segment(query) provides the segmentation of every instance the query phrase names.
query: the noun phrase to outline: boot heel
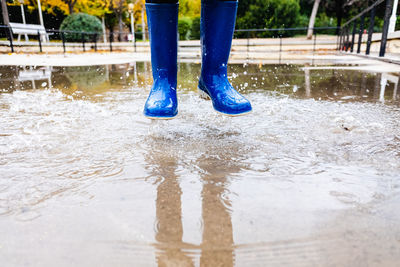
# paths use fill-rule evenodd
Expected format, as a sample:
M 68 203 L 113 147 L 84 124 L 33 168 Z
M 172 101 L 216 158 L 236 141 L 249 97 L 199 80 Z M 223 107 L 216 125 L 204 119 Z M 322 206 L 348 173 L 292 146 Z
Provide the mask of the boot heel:
M 207 100 L 211 100 L 210 96 L 205 92 L 198 87 L 198 91 L 200 98 Z

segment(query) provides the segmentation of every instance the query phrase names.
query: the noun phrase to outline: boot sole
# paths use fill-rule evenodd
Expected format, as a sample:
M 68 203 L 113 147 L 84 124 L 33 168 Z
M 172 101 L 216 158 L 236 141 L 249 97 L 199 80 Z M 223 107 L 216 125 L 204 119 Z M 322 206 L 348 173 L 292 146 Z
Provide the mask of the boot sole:
M 214 109 L 217 113 L 227 116 L 231 117 L 235 117 L 244 116 L 249 114 L 253 112 L 252 111 L 251 109 L 250 111 L 238 114 L 229 114 L 218 111 Z M 205 92 L 199 88 L 198 89 L 199 97 L 206 100 L 211 100 L 211 97 Z
M 238 114 L 228 114 L 220 112 L 214 109 L 216 112 L 225 116 L 232 117 L 237 117 L 249 115 L 251 112 L 252 114 L 252 110 L 250 111 Z
M 154 120 L 171 120 L 177 117 L 178 116 L 170 117 L 153 117 L 144 115 L 147 119 Z

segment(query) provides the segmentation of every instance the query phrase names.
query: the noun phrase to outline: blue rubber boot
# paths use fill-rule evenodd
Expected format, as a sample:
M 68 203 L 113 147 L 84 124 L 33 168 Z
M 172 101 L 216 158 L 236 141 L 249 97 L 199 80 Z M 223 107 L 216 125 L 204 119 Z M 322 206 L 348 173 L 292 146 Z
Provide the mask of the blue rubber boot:
M 201 8 L 201 36 L 202 58 L 202 64 L 201 75 L 198 86 L 200 95 L 205 98 L 211 98 L 215 110 L 226 115 L 233 116 L 237 116 L 247 114 L 253 110 L 249 101 L 235 90 L 229 82 L 227 76 L 227 64 L 230 52 L 234 30 L 237 8 L 237 1 L 203 0 Z
M 146 8 L 149 32 L 151 51 L 151 57 L 153 81 L 153 85 L 148 98 L 145 104 L 144 111 L 144 115 L 151 119 L 170 119 L 176 116 L 178 112 L 177 95 L 176 91 L 177 83 L 177 68 L 178 22 L 178 3 L 174 4 L 164 3 L 160 4 L 152 3 L 146 3 Z

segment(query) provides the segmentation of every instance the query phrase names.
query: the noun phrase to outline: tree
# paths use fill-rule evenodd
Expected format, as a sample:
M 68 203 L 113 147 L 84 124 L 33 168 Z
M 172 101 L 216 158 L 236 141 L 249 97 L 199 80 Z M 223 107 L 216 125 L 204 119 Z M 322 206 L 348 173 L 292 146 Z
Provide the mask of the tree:
M 365 8 L 369 5 L 375 2 L 377 0 L 324 0 L 320 2 L 314 26 L 317 25 L 319 20 L 323 17 L 333 18 L 336 17 L 336 26 L 340 27 L 344 18 L 355 15 L 359 13 L 360 9 Z M 308 25 L 310 20 L 311 14 L 315 0 L 300 0 L 301 14 L 306 20 Z
M 60 30 L 63 31 L 86 32 L 97 33 L 102 30 L 102 25 L 100 21 L 97 17 L 84 13 L 74 13 L 65 18 L 60 27 Z M 87 41 L 92 40 L 93 36 L 83 36 L 79 33 L 66 33 L 65 36 L 68 41 L 79 41 L 83 39 L 83 38 Z
M 104 16 L 105 13 L 109 12 L 107 0 L 41 0 L 42 10 L 46 12 L 51 14 L 55 14 L 55 10 L 57 9 L 63 13 L 67 15 L 72 14 L 76 12 L 81 12 L 100 17 Z M 37 4 L 37 0 L 25 0 L 25 3 L 30 11 L 34 10 L 38 8 Z
M 42 9 L 52 12 L 52 9 L 57 8 L 64 12 L 66 14 L 73 14 L 75 5 L 76 4 L 78 0 L 41 0 Z M 37 1 L 35 0 L 29 0 L 30 4 L 35 7 L 37 8 Z
M 142 37 L 144 41 L 145 38 L 145 32 L 146 30 L 145 21 L 147 21 L 147 19 L 145 9 L 145 0 L 127 0 L 127 2 L 131 2 L 134 3 L 133 16 L 134 16 L 135 24 L 136 25 L 141 25 Z
M 6 0 L 1 0 L 1 3 L 2 13 L 4 25 L 9 25 L 9 17 L 7 5 Z
M 337 21 L 337 27 L 336 34 L 338 35 L 340 32 L 339 26 L 340 28 L 343 16 L 343 0 L 337 0 L 336 3 L 335 9 L 336 13 Z
M 137 25 L 142 16 L 142 10 L 145 9 L 145 0 L 131 0 L 132 3 L 134 3 L 134 9 L 133 13 L 134 15 L 135 25 Z
M 179 3 L 179 16 L 182 17 L 195 17 L 200 16 L 201 4 L 201 0 L 180 0 Z
M 307 39 L 311 39 L 313 35 L 316 16 L 318 11 L 319 5 L 321 0 L 315 0 L 314 3 L 312 11 L 309 22 L 307 34 Z
M 123 15 L 126 10 L 127 6 L 126 0 L 110 0 L 109 5 L 110 10 L 111 10 L 116 14 L 118 21 L 119 29 L 118 38 L 120 42 L 122 40 L 123 24 Z
M 74 12 L 74 7 L 77 2 L 77 0 L 60 0 L 63 2 L 68 6 L 69 14 L 73 14 Z
M 281 28 L 296 27 L 300 14 L 299 0 L 244 0 L 239 2 L 237 25 L 237 29 L 249 29 L 272 28 Z M 275 32 L 269 32 L 267 33 L 263 33 L 263 36 L 271 36 L 275 34 Z M 288 31 L 284 34 L 290 34 Z
M 68 7 L 65 3 L 59 0 L 41 0 L 41 4 L 42 10 L 50 14 L 56 14 L 56 9 L 58 9 L 62 13 L 67 15 L 69 14 Z M 25 4 L 28 10 L 31 12 L 38 9 L 38 4 L 37 0 L 25 0 Z M 15 2 L 14 3 L 19 5 L 19 3 Z
M 106 13 L 107 14 L 110 13 L 109 7 L 107 1 L 108 0 L 80 0 L 76 3 L 75 7 L 78 11 L 82 13 L 86 13 L 100 18 L 104 17 Z

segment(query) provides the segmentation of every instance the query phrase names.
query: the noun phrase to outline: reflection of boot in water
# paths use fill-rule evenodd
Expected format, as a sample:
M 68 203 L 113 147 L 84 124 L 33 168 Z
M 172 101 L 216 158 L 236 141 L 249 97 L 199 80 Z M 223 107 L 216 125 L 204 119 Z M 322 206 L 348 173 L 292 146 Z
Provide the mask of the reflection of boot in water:
M 183 244 L 182 240 L 183 234 L 181 211 L 181 198 L 182 192 L 175 175 L 173 171 L 170 173 L 165 173 L 164 179 L 157 188 L 156 214 L 157 218 L 157 228 L 156 239 L 158 243 L 157 247 L 159 251 L 157 256 L 158 266 L 193 266 L 192 260 L 182 250 Z
M 148 153 L 145 158 L 148 165 L 151 166 L 151 176 L 155 178 L 159 181 L 157 188 L 156 211 L 156 229 L 155 238 L 157 242 L 155 246 L 157 250 L 156 254 L 158 266 L 193 266 L 192 259 L 183 252 L 184 245 L 182 239 L 183 235 L 183 231 L 181 209 L 181 199 L 182 191 L 179 185 L 178 178 L 175 173 L 177 166 L 177 160 L 175 155 L 168 148 L 168 144 L 158 139 L 152 139 L 150 142 L 151 146 Z
M 233 245 L 233 233 L 230 210 L 231 205 L 230 200 L 226 198 L 227 176 L 233 173 L 240 171 L 240 166 L 234 164 L 227 167 L 226 163 L 231 154 L 227 153 L 226 155 L 217 155 L 216 157 L 198 158 L 199 167 L 207 174 L 202 177 L 203 182 L 202 199 L 203 236 L 201 247 L 202 251 L 200 261 L 200 266 L 225 266 L 229 267 L 234 265 Z M 231 152 L 235 151 L 232 148 Z
M 221 181 L 218 183 L 208 183 L 203 186 L 202 196 L 203 198 L 202 206 L 203 225 L 203 239 L 201 247 L 202 249 L 200 262 L 200 266 L 228 266 L 226 267 L 233 266 L 233 239 L 232 224 L 229 209 L 230 204 L 228 200 L 223 200 L 224 189 L 225 183 Z

